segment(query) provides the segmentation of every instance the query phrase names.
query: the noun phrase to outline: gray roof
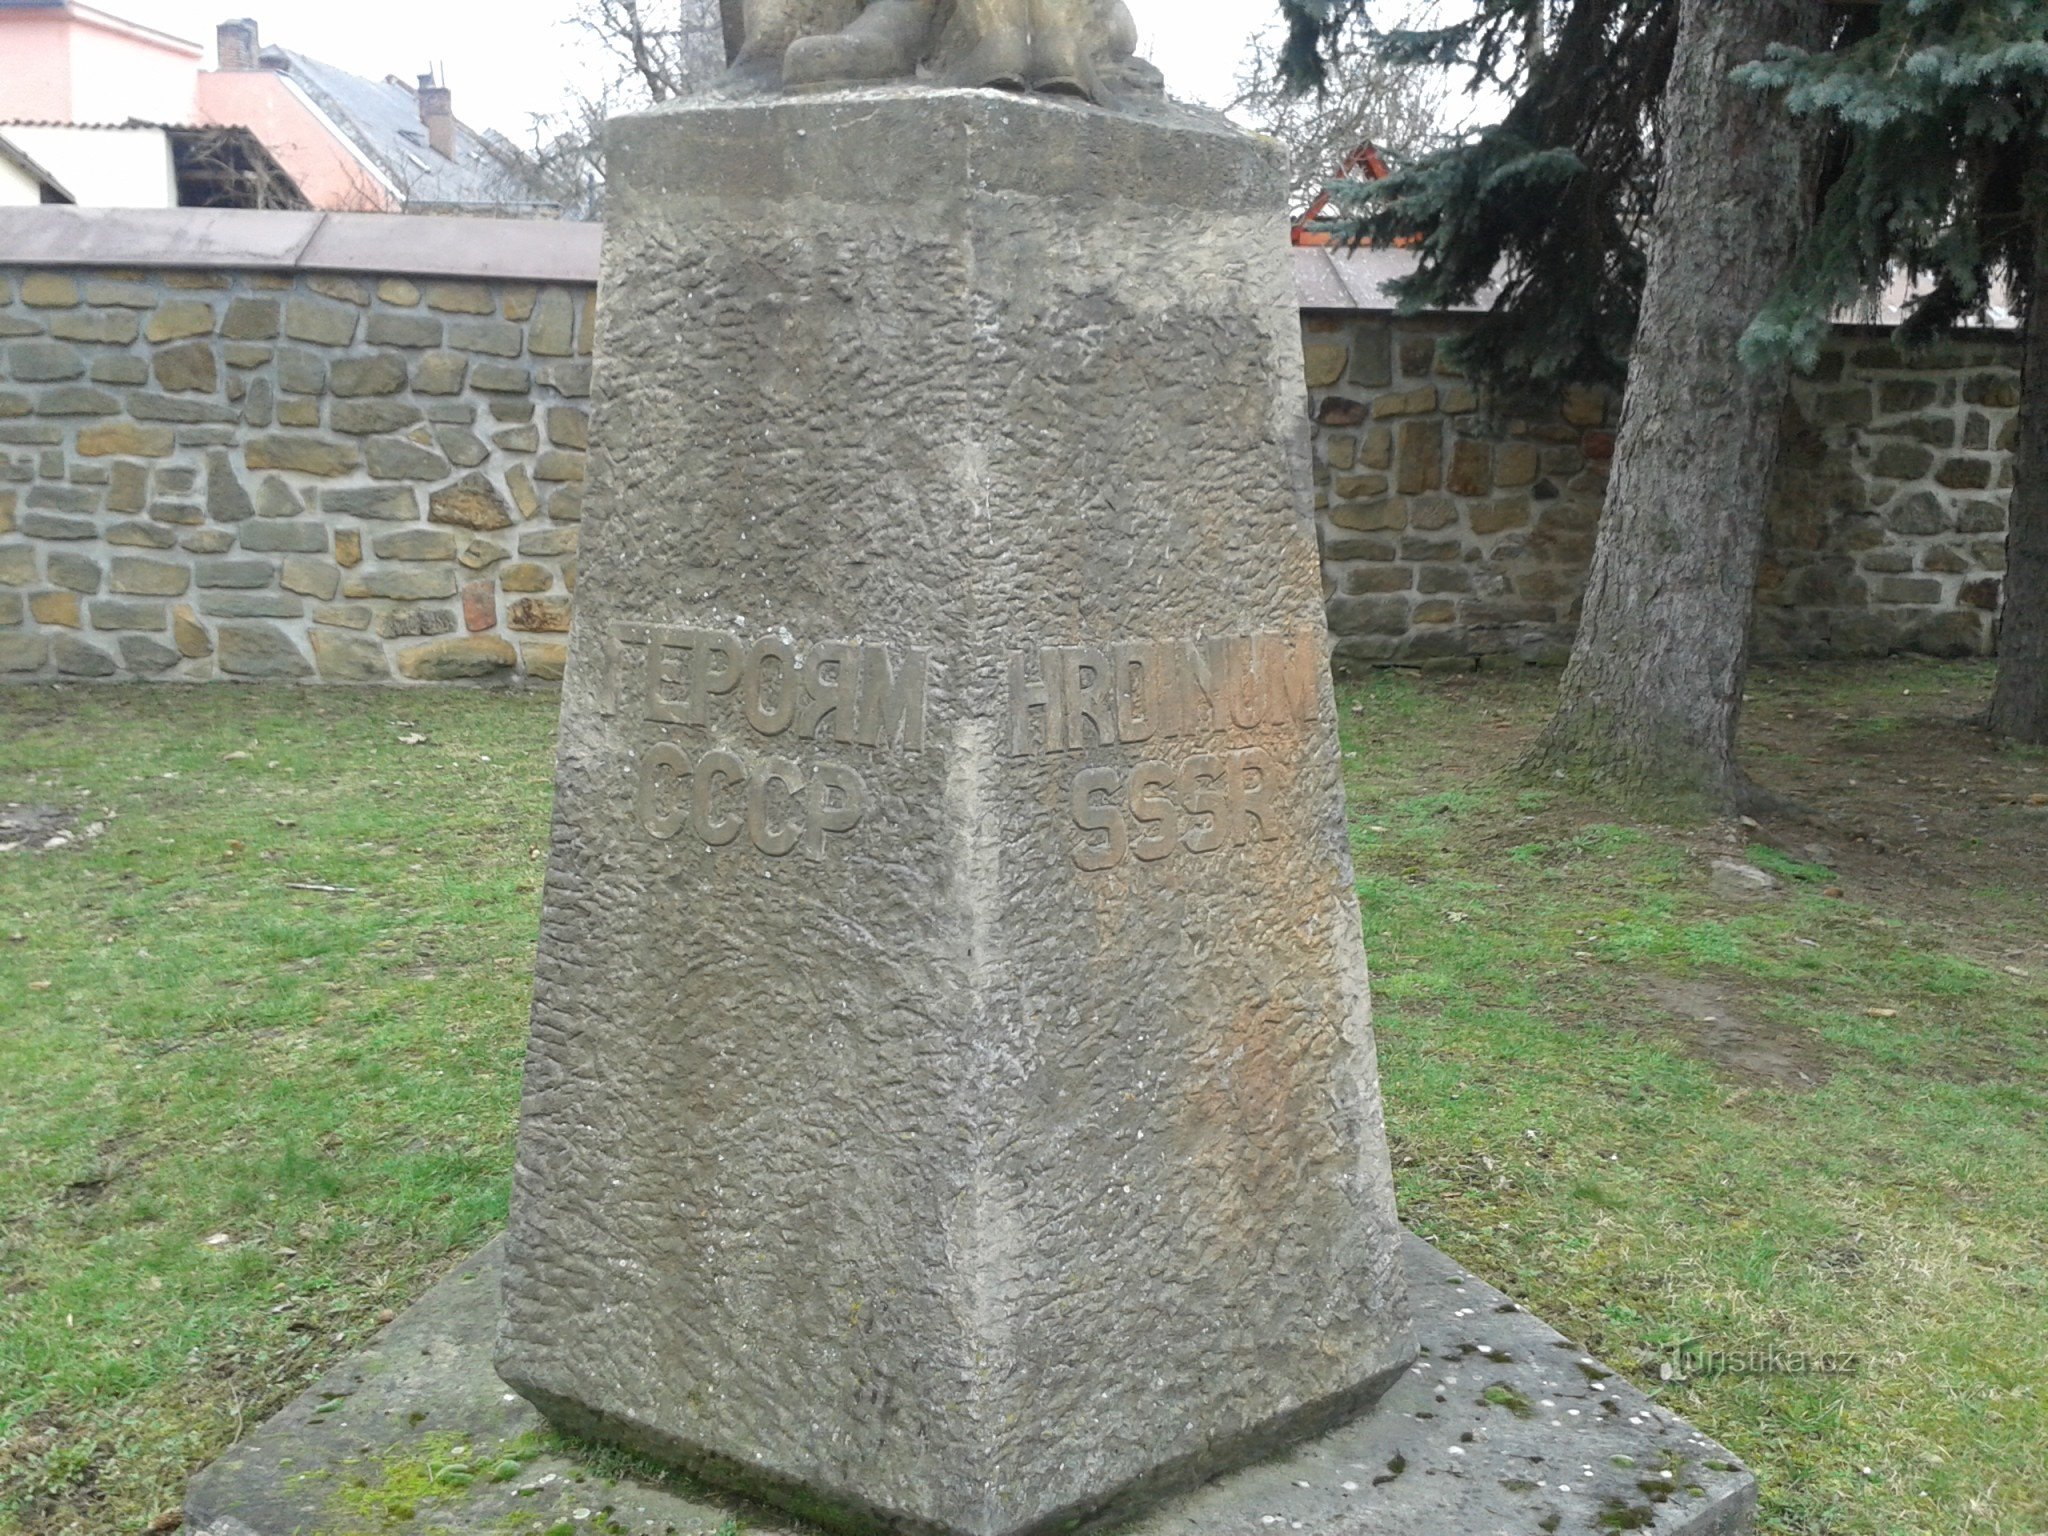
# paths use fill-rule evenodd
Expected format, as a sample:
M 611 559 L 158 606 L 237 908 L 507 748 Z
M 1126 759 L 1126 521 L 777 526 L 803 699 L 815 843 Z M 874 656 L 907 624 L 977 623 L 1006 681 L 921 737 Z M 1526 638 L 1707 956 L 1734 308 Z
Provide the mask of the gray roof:
M 49 172 L 17 145 L 0 133 L 0 156 L 15 166 L 49 193 L 53 194 L 64 204 L 75 204 L 74 196 Z M 0 0 L 0 5 L 5 5 L 8 0 Z
M 558 215 L 558 205 L 538 199 L 514 172 L 495 135 L 480 134 L 457 121 L 454 159 L 446 159 L 431 149 L 414 90 L 394 79 L 372 81 L 285 48 L 265 47 L 262 64 L 285 71 L 383 171 L 400 192 L 407 209 L 485 209 L 537 215 Z

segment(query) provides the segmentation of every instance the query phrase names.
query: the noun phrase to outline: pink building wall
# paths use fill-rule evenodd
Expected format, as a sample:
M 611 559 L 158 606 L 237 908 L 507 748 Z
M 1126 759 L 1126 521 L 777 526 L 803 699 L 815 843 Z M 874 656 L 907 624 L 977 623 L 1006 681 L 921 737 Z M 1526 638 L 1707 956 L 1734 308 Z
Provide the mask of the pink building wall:
M 63 11 L 37 10 L 31 11 L 0 11 L 0 57 L 6 60 L 6 68 L 0 68 L 0 121 L 72 122 L 70 35 L 74 20 Z
M 72 121 L 81 123 L 124 122 L 133 119 L 172 124 L 190 123 L 195 110 L 197 73 L 204 58 L 204 47 L 82 6 L 72 6 L 66 10 L 71 20 L 69 70 Z
M 314 208 L 327 211 L 399 212 L 399 198 L 343 143 L 283 75 L 267 70 L 205 72 L 197 76 L 197 121 L 210 125 L 247 127 L 262 141 L 297 183 Z

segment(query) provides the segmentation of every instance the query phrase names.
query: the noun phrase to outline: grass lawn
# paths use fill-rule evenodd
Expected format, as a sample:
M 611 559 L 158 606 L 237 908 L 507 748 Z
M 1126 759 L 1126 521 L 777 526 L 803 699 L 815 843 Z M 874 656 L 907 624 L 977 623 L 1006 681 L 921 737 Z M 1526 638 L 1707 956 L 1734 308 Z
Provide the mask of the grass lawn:
M 1984 667 L 1907 662 L 1779 672 L 1753 687 L 1751 766 L 1809 812 L 1757 827 L 1669 830 L 1503 776 L 1544 715 L 1547 675 L 1379 676 L 1342 694 L 1352 816 L 1398 1175 L 1408 1221 L 1742 1453 L 1763 1477 L 1767 1531 L 1835 1536 L 2042 1536 L 2048 1501 L 2048 756 L 1996 750 L 1958 723 L 1989 687 Z M 178 1504 L 184 1476 L 364 1338 L 502 1220 L 542 864 L 555 701 L 546 695 L 138 687 L 0 690 L 0 846 L 36 834 L 0 859 L 0 1534 L 136 1533 Z M 1778 898 L 1749 905 L 1713 893 L 1714 856 L 1759 862 L 1786 883 Z M 1734 1372 L 1723 1357 L 1804 1352 L 1855 1356 L 1845 1375 Z

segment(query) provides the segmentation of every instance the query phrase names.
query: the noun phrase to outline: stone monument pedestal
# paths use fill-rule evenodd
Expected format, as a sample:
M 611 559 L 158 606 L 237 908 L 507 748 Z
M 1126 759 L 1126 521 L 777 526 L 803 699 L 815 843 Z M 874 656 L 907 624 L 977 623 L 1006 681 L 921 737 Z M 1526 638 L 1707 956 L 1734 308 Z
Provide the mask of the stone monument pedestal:
M 590 509 L 563 712 L 557 800 L 505 1283 L 500 1373 L 553 1420 L 838 1527 L 944 1536 L 1025 1536 L 1136 1509 L 1356 1415 L 1415 1357 L 1371 1036 L 1307 474 L 1299 321 L 1284 255 L 1284 180 L 1277 147 L 1184 108 L 1137 116 L 1007 92 L 902 89 L 671 107 L 613 125 Z
M 1415 1306 L 1419 1357 L 1370 1411 L 1291 1451 L 1160 1504 L 1116 1536 L 1252 1536 L 1299 1531 L 1322 1536 L 1560 1536 L 1627 1530 L 1653 1536 L 1735 1536 L 1749 1529 L 1757 1484 L 1733 1456 L 1429 1245 L 1408 1237 L 1401 1256 Z M 580 1458 L 552 1440 L 540 1415 L 496 1378 L 488 1363 L 498 1320 L 499 1243 L 467 1261 L 371 1344 L 237 1444 L 194 1481 L 185 1508 L 187 1536 L 714 1536 L 733 1517 L 749 1536 L 797 1536 L 806 1528 L 772 1512 L 720 1497 L 692 1484 Z

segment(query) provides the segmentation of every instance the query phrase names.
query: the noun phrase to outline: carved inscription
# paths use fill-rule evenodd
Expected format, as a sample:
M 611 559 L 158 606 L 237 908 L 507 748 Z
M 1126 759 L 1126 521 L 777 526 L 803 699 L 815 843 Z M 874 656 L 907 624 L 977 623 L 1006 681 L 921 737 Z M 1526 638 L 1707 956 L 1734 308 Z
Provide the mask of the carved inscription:
M 635 766 L 635 816 L 650 836 L 665 841 L 688 834 L 711 849 L 750 848 L 769 857 L 823 856 L 831 839 L 853 833 L 873 806 L 868 787 L 856 768 L 835 759 L 801 761 L 794 755 L 805 743 L 884 751 L 920 751 L 926 746 L 929 652 L 850 641 L 830 641 L 804 646 L 780 632 L 749 639 L 720 630 L 623 624 L 613 628 L 608 713 L 629 713 L 669 729 L 716 731 L 723 740 L 743 731 L 781 750 L 746 753 L 724 745 L 693 751 L 671 739 L 658 740 L 639 754 Z
M 1134 745 L 1312 721 L 1319 711 L 1323 652 L 1319 636 L 1264 634 L 1172 642 L 1134 641 L 1107 647 L 1040 647 L 1035 653 L 1013 652 L 1010 658 L 1008 750 L 1012 756 L 1078 751 L 1097 745 Z
M 1251 737 L 1313 721 L 1320 715 L 1324 652 L 1320 635 L 1259 634 L 1173 642 L 1133 641 L 1106 647 L 1046 647 L 1010 655 L 1007 749 L 1013 757 L 1085 752 L 1102 747 L 1142 747 L 1147 754 L 1133 766 L 1085 765 L 1072 776 L 1067 806 L 1079 835 L 1071 852 L 1076 867 L 1092 873 L 1111 869 L 1133 859 L 1144 863 L 1253 845 L 1278 836 L 1276 798 L 1285 788 L 1279 762 L 1265 747 L 1214 745 L 1213 737 Z

